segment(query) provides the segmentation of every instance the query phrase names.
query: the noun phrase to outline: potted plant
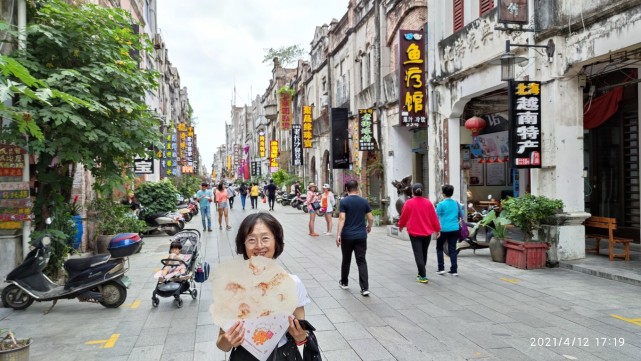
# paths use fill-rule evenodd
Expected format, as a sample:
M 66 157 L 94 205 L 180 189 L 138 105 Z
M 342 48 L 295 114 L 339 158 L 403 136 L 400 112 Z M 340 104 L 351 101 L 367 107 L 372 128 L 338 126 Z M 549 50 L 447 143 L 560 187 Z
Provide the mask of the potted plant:
M 487 222 L 483 220 L 481 225 L 486 226 L 492 230 L 492 238 L 490 239 L 489 246 L 491 257 L 494 262 L 498 262 L 505 263 L 505 248 L 503 245 L 503 241 L 506 237 L 507 227 L 511 222 L 508 218 L 503 215 L 495 218 L 491 221 Z
M 29 348 L 32 342 L 32 339 L 17 339 L 13 333 L 9 330 L 0 330 L 0 361 L 19 360 L 29 360 Z
M 109 244 L 114 235 L 121 233 L 141 233 L 145 230 L 146 226 L 145 222 L 141 220 L 131 212 L 128 206 L 118 204 L 108 199 L 101 198 L 93 201 L 90 205 L 91 212 L 94 216 L 93 220 L 94 222 L 96 239 L 93 247 L 94 253 L 107 253 Z
M 382 213 L 381 209 L 373 209 L 371 213 L 372 213 L 374 220 L 373 225 L 376 226 L 380 226 L 380 218 L 382 214 Z
M 523 269 L 544 268 L 546 261 L 546 252 L 549 247 L 548 243 L 540 242 L 533 242 L 534 231 L 541 227 L 542 222 L 560 211 L 563 207 L 563 201 L 556 199 L 552 199 L 542 196 L 534 196 L 529 194 L 516 198 L 509 198 L 502 202 L 502 215 L 509 219 L 512 223 L 522 231 L 524 236 L 524 242 L 519 241 L 504 239 L 504 245 L 507 251 L 506 256 L 506 264 Z

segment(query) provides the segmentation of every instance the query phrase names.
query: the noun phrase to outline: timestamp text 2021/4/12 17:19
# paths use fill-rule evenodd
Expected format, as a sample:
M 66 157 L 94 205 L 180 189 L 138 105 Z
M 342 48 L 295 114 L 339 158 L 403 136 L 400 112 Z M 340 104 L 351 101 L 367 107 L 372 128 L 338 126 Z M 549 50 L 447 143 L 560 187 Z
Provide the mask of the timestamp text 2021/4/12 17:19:
M 622 347 L 625 343 L 625 339 L 622 337 L 530 337 L 530 346 L 535 347 Z

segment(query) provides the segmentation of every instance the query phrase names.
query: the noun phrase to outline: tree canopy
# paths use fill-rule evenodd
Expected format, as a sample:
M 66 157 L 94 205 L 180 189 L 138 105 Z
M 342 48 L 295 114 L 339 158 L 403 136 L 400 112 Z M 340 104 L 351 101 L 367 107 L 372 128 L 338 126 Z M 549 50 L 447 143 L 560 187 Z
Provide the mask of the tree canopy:
M 125 10 L 111 9 L 89 4 L 73 5 L 60 0 L 50 0 L 30 9 L 30 17 L 27 29 L 27 46 L 22 50 L 17 50 L 4 60 L 20 73 L 3 71 L 0 83 L 5 84 L 20 75 L 32 84 L 20 84 L 22 91 L 15 91 L 13 111 L 13 122 L 0 133 L 1 138 L 27 148 L 31 154 L 37 155 L 36 177 L 39 184 L 34 211 L 36 216 L 54 201 L 60 201 L 60 196 L 68 198 L 71 187 L 71 177 L 75 164 L 82 163 L 94 176 L 98 184 L 109 188 L 122 179 L 123 175 L 130 172 L 129 166 L 136 155 L 151 154 L 150 148 L 161 145 L 160 121 L 153 115 L 144 100 L 156 87 L 157 73 L 140 66 L 147 52 L 151 51 L 151 43 L 145 35 L 134 33 L 135 22 Z
M 285 46 L 277 48 L 268 48 L 264 49 L 265 53 L 263 63 L 267 63 L 272 62 L 274 58 L 278 58 L 283 66 L 290 66 L 295 64 L 297 60 L 307 53 L 301 46 L 297 44 L 298 45 Z

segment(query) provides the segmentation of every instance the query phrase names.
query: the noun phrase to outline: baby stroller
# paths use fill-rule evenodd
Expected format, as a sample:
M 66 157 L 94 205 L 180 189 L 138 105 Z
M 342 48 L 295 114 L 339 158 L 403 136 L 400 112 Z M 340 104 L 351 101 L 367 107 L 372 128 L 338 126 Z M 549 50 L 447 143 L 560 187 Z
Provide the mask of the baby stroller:
M 199 256 L 199 248 L 200 232 L 194 229 L 187 229 L 178 233 L 171 238 L 171 242 L 180 242 L 182 245 L 181 254 L 183 261 L 168 258 L 160 260 L 164 267 L 174 265 L 180 261 L 185 267 L 185 273 L 180 273 L 174 272 L 159 280 L 152 295 L 152 307 L 158 307 L 159 303 L 159 297 L 174 297 L 174 303 L 180 309 L 184 303 L 179 295 L 189 293 L 193 299 L 196 299 L 198 293 L 196 288 L 196 284 L 194 278 Z

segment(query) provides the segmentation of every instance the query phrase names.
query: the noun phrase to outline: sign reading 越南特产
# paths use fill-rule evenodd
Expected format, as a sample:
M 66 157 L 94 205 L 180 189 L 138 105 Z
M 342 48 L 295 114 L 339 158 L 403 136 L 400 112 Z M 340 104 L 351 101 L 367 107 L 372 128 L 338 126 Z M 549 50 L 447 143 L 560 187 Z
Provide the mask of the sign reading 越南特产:
M 540 94 L 541 83 L 536 81 L 511 81 L 509 89 L 512 102 L 510 105 L 511 123 L 510 137 L 512 146 L 510 158 L 512 159 L 512 166 L 516 168 L 541 168 L 542 164 L 541 151 L 541 92 Z

